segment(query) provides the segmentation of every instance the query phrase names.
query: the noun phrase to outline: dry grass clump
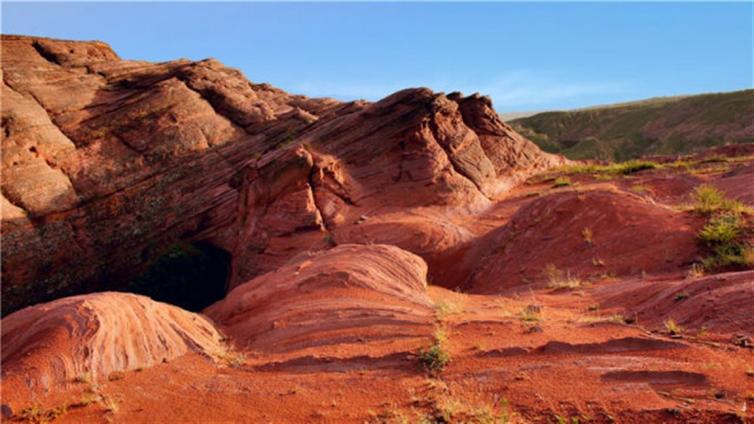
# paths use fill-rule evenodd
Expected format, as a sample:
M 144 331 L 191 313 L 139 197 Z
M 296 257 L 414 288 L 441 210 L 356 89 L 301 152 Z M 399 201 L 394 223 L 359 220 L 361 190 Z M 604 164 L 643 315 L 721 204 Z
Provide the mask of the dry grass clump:
M 683 328 L 679 325 L 672 319 L 669 319 L 664 322 L 664 326 L 669 335 L 674 336 L 678 336 L 682 335 L 683 331 Z
M 585 285 L 583 281 L 577 277 L 570 274 L 570 272 L 565 272 L 559 269 L 554 264 L 548 264 L 543 272 L 548 282 L 547 287 L 554 289 L 574 289 L 579 288 Z

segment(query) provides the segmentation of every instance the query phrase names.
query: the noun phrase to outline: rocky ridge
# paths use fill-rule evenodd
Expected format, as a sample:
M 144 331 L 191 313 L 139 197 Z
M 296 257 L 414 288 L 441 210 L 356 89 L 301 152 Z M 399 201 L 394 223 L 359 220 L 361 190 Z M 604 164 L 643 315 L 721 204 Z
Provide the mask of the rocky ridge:
M 155 63 L 123 60 L 104 43 L 66 41 L 3 35 L 3 107 L 3 311 L 7 313 L 22 306 L 66 294 L 117 287 L 136 269 L 143 268 L 174 241 L 206 241 L 231 253 L 233 260 L 232 286 L 276 267 L 298 252 L 348 241 L 339 239 L 338 230 L 353 224 L 363 214 L 373 215 L 396 208 L 445 205 L 478 210 L 531 173 L 563 162 L 559 157 L 544 154 L 498 119 L 487 97 L 436 93 L 426 89 L 406 89 L 375 103 L 313 99 L 288 94 L 268 85 L 249 82 L 241 73 L 214 60 Z

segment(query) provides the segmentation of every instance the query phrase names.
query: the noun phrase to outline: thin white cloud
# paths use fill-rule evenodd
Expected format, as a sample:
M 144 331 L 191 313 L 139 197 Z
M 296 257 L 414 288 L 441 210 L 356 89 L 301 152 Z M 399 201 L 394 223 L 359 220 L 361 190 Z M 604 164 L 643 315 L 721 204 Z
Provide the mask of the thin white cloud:
M 629 93 L 629 85 L 625 82 L 579 81 L 570 81 L 530 72 L 517 71 L 506 75 L 490 83 L 482 85 L 477 91 L 491 96 L 495 102 L 497 108 L 508 110 L 524 107 L 535 108 L 560 103 L 577 103 L 593 96 L 611 96 Z
M 594 96 L 612 96 L 629 93 L 629 86 L 626 82 L 570 81 L 545 75 L 540 73 L 524 71 L 513 71 L 500 76 L 492 80 L 482 81 L 476 84 L 453 84 L 446 81 L 426 81 L 422 82 L 408 81 L 373 84 L 366 84 L 347 82 L 315 82 L 311 81 L 303 82 L 287 88 L 293 92 L 315 97 L 333 97 L 341 99 L 358 99 L 377 100 L 399 90 L 409 87 L 425 86 L 437 91 L 460 91 L 466 94 L 476 92 L 491 96 L 498 110 L 532 110 L 550 107 L 555 104 L 562 103 L 571 106 Z

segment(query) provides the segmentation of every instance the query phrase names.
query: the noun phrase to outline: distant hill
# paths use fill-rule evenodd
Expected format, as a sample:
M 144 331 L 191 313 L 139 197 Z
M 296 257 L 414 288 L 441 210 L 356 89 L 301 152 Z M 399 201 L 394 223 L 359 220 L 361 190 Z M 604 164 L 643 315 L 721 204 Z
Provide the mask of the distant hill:
M 624 160 L 645 155 L 685 154 L 724 144 L 754 142 L 754 90 L 750 89 L 735 92 L 655 98 L 633 102 L 587 108 L 570 111 L 540 113 L 510 121 L 513 127 L 548 152 L 559 153 L 573 159 L 587 159 Z

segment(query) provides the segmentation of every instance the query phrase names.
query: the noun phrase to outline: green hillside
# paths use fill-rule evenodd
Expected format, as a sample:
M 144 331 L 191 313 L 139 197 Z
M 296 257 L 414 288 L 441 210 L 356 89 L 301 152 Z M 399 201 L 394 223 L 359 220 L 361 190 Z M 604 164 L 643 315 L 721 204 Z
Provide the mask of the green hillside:
M 741 91 L 678 97 L 655 98 L 641 101 L 562 112 L 546 112 L 510 121 L 516 130 L 536 143 L 545 151 L 562 154 L 572 159 L 585 159 L 590 158 L 620 161 L 647 155 L 685 154 L 724 144 L 754 142 L 754 89 Z

